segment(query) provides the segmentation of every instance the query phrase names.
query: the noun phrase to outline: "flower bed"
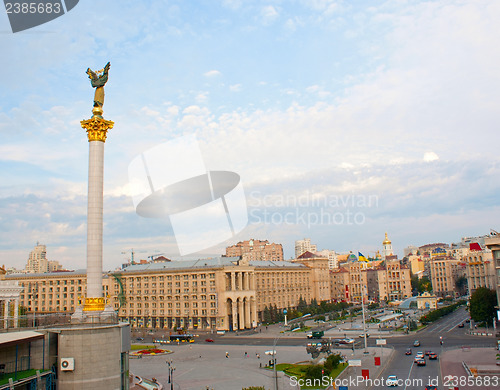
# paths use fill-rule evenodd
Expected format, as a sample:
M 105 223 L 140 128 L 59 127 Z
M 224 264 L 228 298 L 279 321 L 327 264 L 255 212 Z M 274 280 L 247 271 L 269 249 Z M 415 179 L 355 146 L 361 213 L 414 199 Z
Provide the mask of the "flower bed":
M 137 356 L 138 355 L 142 356 L 145 355 L 149 356 L 152 355 L 159 355 L 171 353 L 171 351 L 162 349 L 155 348 L 151 348 L 149 349 L 145 349 L 137 351 L 131 353 L 131 355 Z

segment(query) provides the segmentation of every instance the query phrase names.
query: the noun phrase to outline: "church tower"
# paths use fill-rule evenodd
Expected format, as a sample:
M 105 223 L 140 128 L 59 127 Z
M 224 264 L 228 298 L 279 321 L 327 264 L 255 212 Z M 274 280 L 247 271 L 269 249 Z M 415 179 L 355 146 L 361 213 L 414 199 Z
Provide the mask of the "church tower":
M 392 244 L 390 240 L 388 239 L 388 235 L 386 231 L 385 236 L 385 238 L 383 242 L 383 259 L 386 259 L 387 256 L 389 256 L 393 255 Z

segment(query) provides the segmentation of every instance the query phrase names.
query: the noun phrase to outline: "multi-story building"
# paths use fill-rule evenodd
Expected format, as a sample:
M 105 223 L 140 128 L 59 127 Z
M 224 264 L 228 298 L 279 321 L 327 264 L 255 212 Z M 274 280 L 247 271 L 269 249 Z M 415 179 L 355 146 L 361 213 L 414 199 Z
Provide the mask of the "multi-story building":
M 296 259 L 300 257 L 303 253 L 307 252 L 316 253 L 317 251 L 317 247 L 315 244 L 311 244 L 311 240 L 308 238 L 304 238 L 303 240 L 299 240 L 295 241 L 295 257 Z
M 338 267 L 338 262 L 337 253 L 333 250 L 323 250 L 316 252 L 318 256 L 326 258 L 328 258 L 328 261 L 329 269 L 334 269 Z
M 489 237 L 485 238 L 485 246 L 492 251 L 492 259 L 494 263 L 496 271 L 496 282 L 495 287 L 497 294 L 497 306 L 500 306 L 500 235 L 496 232 L 492 232 Z
M 311 295 L 313 297 L 319 302 L 324 301 L 330 301 L 332 298 L 330 287 L 330 283 L 329 262 L 328 258 L 322 257 L 316 254 L 307 251 L 296 259 L 291 261 L 295 264 L 302 264 L 310 269 L 310 285 L 312 290 Z
M 454 297 L 457 293 L 456 282 L 460 276 L 465 276 L 465 267 L 461 261 L 449 256 L 438 256 L 440 257 L 435 257 L 429 260 L 429 266 L 433 291 L 435 295 L 443 297 L 448 296 Z
M 240 242 L 232 246 L 226 248 L 226 257 L 241 257 L 248 260 L 260 260 L 283 261 L 283 249 L 281 244 L 269 243 L 267 240 L 263 241 L 251 239 L 246 241 Z
M 411 270 L 411 274 L 413 275 L 417 275 L 419 278 L 423 276 L 423 273 L 425 269 L 425 263 L 423 259 L 418 255 L 409 255 L 408 258 L 410 264 Z
M 467 282 L 469 294 L 473 294 L 475 290 L 480 287 L 485 287 L 491 289 L 496 290 L 496 275 L 495 264 L 492 258 L 492 254 L 490 250 L 483 250 L 479 251 L 472 251 L 462 259 L 465 261 Z
M 386 260 L 384 265 L 377 268 L 378 290 L 379 299 L 382 301 L 396 301 L 405 299 L 411 297 L 411 284 L 410 269 L 406 266 L 402 265 L 399 259 L 394 259 L 392 260 Z
M 103 292 L 108 302 L 118 313 L 120 319 L 127 321 L 134 327 L 161 328 L 175 329 L 179 327 L 193 329 L 235 330 L 255 327 L 262 319 L 262 312 L 266 306 L 274 305 L 278 310 L 297 306 L 301 297 L 308 303 L 314 298 L 319 301 L 324 300 L 323 280 L 321 275 L 315 275 L 316 264 L 309 266 L 300 263 L 263 261 L 251 261 L 239 258 L 222 257 L 192 261 L 174 261 L 131 265 L 122 270 L 103 275 Z M 86 271 L 67 271 L 53 273 L 4 275 L 5 280 L 16 280 L 24 289 L 20 296 L 20 304 L 30 313 L 40 314 L 62 312 L 73 312 L 81 305 L 86 294 Z M 327 269 L 327 259 L 323 259 L 326 263 L 320 267 Z M 317 280 L 318 288 L 314 287 L 313 279 Z
M 46 245 L 40 245 L 38 242 L 33 251 L 30 252 L 27 264 L 25 270 L 30 273 L 37 273 L 52 272 L 57 271 L 62 269 L 62 266 L 56 261 L 51 261 L 46 258 Z

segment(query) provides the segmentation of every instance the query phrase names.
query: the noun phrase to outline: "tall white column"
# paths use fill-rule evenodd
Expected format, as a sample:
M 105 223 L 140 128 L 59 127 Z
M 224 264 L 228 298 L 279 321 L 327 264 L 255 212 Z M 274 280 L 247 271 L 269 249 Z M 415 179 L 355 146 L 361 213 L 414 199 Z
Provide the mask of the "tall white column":
M 9 306 L 10 300 L 6 299 L 4 301 L 4 328 L 7 329 L 8 327 L 8 322 L 9 310 Z
M 14 301 L 14 327 L 17 328 L 18 326 L 18 320 L 19 302 L 19 298 L 16 298 Z
M 102 274 L 103 234 L 103 180 L 104 158 L 104 141 L 89 141 L 89 167 L 88 190 L 87 246 L 87 297 L 92 298 L 99 298 L 103 297 L 102 288 Z
M 102 288 L 102 267 L 103 245 L 103 180 L 104 158 L 104 145 L 107 135 L 107 131 L 113 127 L 115 123 L 102 118 L 102 107 L 94 107 L 92 119 L 81 121 L 82 127 L 87 130 L 87 134 L 89 143 L 89 163 L 88 196 L 87 235 L 87 292 L 83 311 L 100 311 L 104 310 L 105 304 Z

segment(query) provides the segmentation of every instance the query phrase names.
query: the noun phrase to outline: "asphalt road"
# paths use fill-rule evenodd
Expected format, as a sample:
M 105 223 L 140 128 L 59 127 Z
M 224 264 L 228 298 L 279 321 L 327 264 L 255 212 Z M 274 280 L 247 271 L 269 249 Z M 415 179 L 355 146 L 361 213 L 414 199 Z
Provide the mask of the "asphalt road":
M 439 365 L 439 355 L 446 349 L 452 349 L 464 346 L 469 346 L 476 347 L 481 346 L 485 347 L 494 345 L 495 339 L 491 337 L 485 337 L 471 336 L 467 334 L 468 327 L 458 328 L 459 324 L 463 323 L 469 314 L 463 309 L 459 309 L 434 323 L 415 335 L 396 337 L 387 340 L 387 344 L 395 348 L 395 356 L 392 360 L 384 369 L 381 376 L 385 378 L 389 375 L 395 375 L 404 382 L 398 387 L 404 390 L 420 390 L 425 388 L 428 384 L 437 386 L 442 389 L 441 375 Z M 430 360 L 426 358 L 426 366 L 417 366 L 414 361 L 415 353 L 424 351 L 432 351 L 438 354 L 438 360 Z M 406 356 L 405 352 L 408 347 L 412 348 L 412 355 Z M 418 339 L 420 343 L 420 347 L 413 347 L 413 342 Z M 440 337 L 442 337 L 443 345 L 440 345 Z

